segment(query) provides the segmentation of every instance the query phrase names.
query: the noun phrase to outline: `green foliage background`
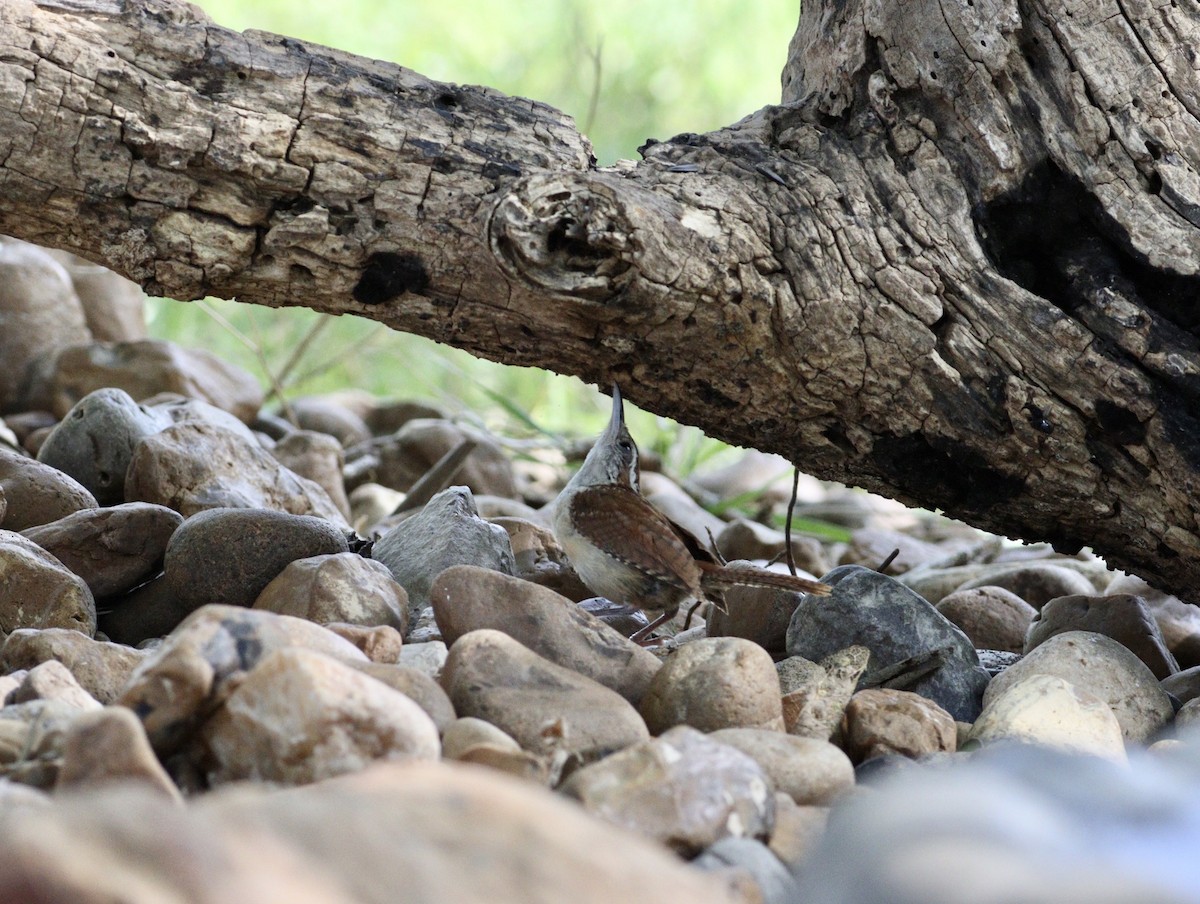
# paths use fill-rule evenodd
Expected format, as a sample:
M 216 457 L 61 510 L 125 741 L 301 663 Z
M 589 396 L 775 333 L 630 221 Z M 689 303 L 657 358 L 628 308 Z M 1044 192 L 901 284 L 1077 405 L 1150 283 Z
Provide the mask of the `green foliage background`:
M 437 0 L 200 0 L 199 4 L 219 24 L 239 30 L 255 27 L 398 63 L 442 81 L 483 85 L 547 102 L 572 115 L 593 142 L 601 165 L 637 156 L 635 149 L 647 139 L 711 130 L 779 100 L 779 76 L 800 8 L 797 0 L 527 0 Z M 300 309 L 276 310 L 215 300 L 191 305 L 156 299 L 150 309 L 153 334 L 208 349 L 260 375 L 267 384 L 282 374 L 288 397 L 355 386 L 385 397 L 423 397 L 453 411 L 489 412 L 488 420 L 532 422 L 549 431 L 589 432 L 606 414 L 607 402 L 577 381 L 533 369 L 504 367 L 354 318 L 328 318 Z M 684 437 L 666 420 L 632 413 L 632 429 L 661 448 L 685 446 L 691 459 L 706 454 L 698 441 Z M 287 365 L 319 319 L 330 320 L 289 369 Z

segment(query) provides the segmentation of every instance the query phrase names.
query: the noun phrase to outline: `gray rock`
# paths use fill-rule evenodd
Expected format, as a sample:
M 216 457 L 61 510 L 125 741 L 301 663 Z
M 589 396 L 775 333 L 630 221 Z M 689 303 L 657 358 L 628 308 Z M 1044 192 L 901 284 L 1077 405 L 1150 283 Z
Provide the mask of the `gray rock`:
M 799 900 L 799 887 L 792 875 L 769 848 L 760 841 L 739 837 L 725 837 L 716 842 L 691 861 L 691 865 L 702 870 L 713 871 L 733 868 L 747 873 L 756 885 L 762 904 L 792 904 Z
M 45 549 L 86 582 L 95 597 L 100 598 L 122 594 L 151 579 L 160 572 L 170 538 L 183 521 L 183 517 L 171 509 L 146 503 L 127 503 L 99 509 L 84 509 L 53 522 L 24 530 L 23 535 Z
M 1125 594 L 1102 596 L 1091 595 L 1059 597 L 1046 603 L 1030 626 L 1024 647 L 1026 654 L 1051 637 L 1069 631 L 1088 631 L 1106 635 L 1129 649 L 1143 661 L 1160 681 L 1178 671 L 1178 665 L 1167 647 L 1158 624 L 1146 603 L 1141 597 Z
M 341 552 L 298 559 L 291 562 L 263 588 L 253 603 L 253 607 L 309 619 L 317 623 L 340 622 L 363 626 L 390 626 L 403 634 L 407 628 L 409 613 L 407 592 L 394 580 L 386 565 L 351 552 Z
M 739 638 L 706 638 L 683 644 L 657 672 L 638 708 L 652 734 L 659 734 L 676 725 L 685 724 L 702 731 L 713 731 L 724 728 L 756 728 L 780 731 L 784 728 L 779 680 L 769 654 L 755 643 Z
M 78 401 L 48 435 L 38 450 L 38 460 L 71 476 L 92 493 L 101 505 L 112 505 L 124 501 L 126 475 L 136 444 L 172 423 L 165 415 L 137 403 L 121 388 L 103 388 L 90 393 Z
M 788 653 L 815 661 L 854 644 L 865 646 L 871 651 L 871 662 L 864 680 L 911 657 L 943 651 L 944 661 L 936 670 L 902 687 L 932 699 L 959 721 L 973 721 L 982 708 L 982 694 L 989 680 L 969 639 L 928 602 L 896 580 L 864 568 L 845 565 L 821 579 L 834 587 L 829 597 L 804 597 L 788 628 Z
M 0 574 L 3 578 L 3 593 L 0 597 L 0 632 L 5 635 L 22 628 L 68 628 L 79 631 L 90 637 L 96 630 L 96 611 L 93 597 L 85 582 L 39 546 L 19 534 L 0 529 Z
M 677 726 L 656 739 L 641 742 L 573 773 L 559 790 L 579 800 L 587 811 L 612 823 L 654 839 L 686 856 L 695 854 L 724 837 L 766 838 L 774 822 L 775 799 L 770 780 L 759 765 L 745 753 L 686 726 Z
M 794 900 L 838 904 L 949 904 L 966 901 L 1000 900 L 1038 904 L 1113 904 L 1136 901 L 1176 904 L 1196 901 L 1195 866 L 1196 822 L 1200 807 L 1200 784 L 1193 769 L 1190 775 L 1144 757 L 1134 769 L 1097 758 L 1065 754 L 1020 744 L 988 751 L 936 768 L 913 768 L 882 782 L 876 792 L 847 800 L 800 870 L 801 893 Z
M 1200 696 L 1200 666 L 1195 666 L 1176 673 L 1160 681 L 1160 686 L 1184 704 L 1195 698 Z
M 78 511 L 97 508 L 97 502 L 88 490 L 68 475 L 59 470 L 0 446 L 0 490 L 6 501 L 5 530 L 17 531 L 52 522 Z
M 436 578 L 431 593 L 434 611 L 445 642 L 452 645 L 460 636 L 485 627 L 505 632 L 537 654 L 611 688 L 635 705 L 642 699 L 661 663 L 657 657 L 551 590 L 486 568 L 466 565 L 449 567 Z
M 57 660 L 67 667 L 82 687 L 102 704 L 109 704 L 119 695 L 132 672 L 145 656 L 143 652 L 124 645 L 96 640 L 76 630 L 61 628 L 32 629 L 26 628 L 10 632 L 0 647 L 0 671 L 7 673 L 32 668 L 43 662 Z
M 431 603 L 430 592 L 434 579 L 444 570 L 454 565 L 474 565 L 512 575 L 515 570 L 515 561 L 507 532 L 502 528 L 484 521 L 477 514 L 471 490 L 457 485 L 438 493 L 418 512 L 384 534 L 374 545 L 371 556 L 388 567 L 395 579 L 408 592 L 410 611 L 414 617 Z
M 630 703 L 611 690 L 579 674 L 540 657 L 504 633 L 485 629 L 462 636 L 451 648 L 440 680 L 459 716 L 474 716 L 496 725 L 517 740 L 524 750 L 537 754 L 560 752 L 586 763 L 648 738 L 646 726 Z
M 165 505 L 187 516 L 212 508 L 268 508 L 299 515 L 316 515 L 336 524 L 346 526 L 345 518 L 321 487 L 282 466 L 267 452 L 234 431 L 202 422 L 185 421 L 171 426 L 142 440 L 135 449 L 126 478 L 126 498 L 130 501 L 144 501 Z
M 112 602 L 112 610 L 104 616 L 104 630 L 112 639 L 131 644 L 167 633 L 198 607 L 211 603 L 250 607 L 273 579 L 295 560 L 349 551 L 344 531 L 325 519 L 264 509 L 216 508 L 188 517 L 172 536 L 165 555 L 163 578 L 136 594 Z
M 1174 715 L 1170 700 L 1148 667 L 1124 646 L 1104 635 L 1075 631 L 1053 636 L 993 679 L 984 696 L 985 706 L 1014 684 L 1031 675 L 1044 674 L 1060 678 L 1097 696 L 1112 708 L 1127 741 L 1142 743 L 1168 723 Z

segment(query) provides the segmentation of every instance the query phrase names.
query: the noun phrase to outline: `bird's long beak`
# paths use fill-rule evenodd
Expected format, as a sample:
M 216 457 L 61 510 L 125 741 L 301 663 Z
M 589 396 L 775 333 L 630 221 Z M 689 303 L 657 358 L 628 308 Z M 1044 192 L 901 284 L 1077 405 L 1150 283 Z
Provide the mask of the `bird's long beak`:
M 623 408 L 623 400 L 618 386 L 615 382 L 612 386 L 612 412 L 609 424 L 606 433 L 615 436 L 621 429 L 624 425 Z

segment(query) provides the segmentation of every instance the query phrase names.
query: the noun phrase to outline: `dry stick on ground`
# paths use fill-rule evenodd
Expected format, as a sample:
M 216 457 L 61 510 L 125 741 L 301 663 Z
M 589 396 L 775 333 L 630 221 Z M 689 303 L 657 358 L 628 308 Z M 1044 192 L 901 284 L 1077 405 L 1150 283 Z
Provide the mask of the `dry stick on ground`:
M 1200 121 L 1194 109 L 1200 78 L 1189 56 L 1200 41 L 1196 4 L 1062 0 L 878 3 L 859 0 L 805 1 L 783 74 L 783 106 L 768 107 L 725 129 L 646 145 L 643 162 L 599 169 L 569 118 L 546 106 L 483 88 L 438 84 L 408 70 L 268 34 L 228 32 L 178 0 L 72 0 L 69 4 L 8 0 L 0 5 L 0 232 L 71 250 L 114 267 L 155 293 L 187 299 L 212 295 L 366 316 L 506 363 L 541 366 L 628 388 L 630 399 L 729 441 L 782 453 L 806 471 L 942 511 L 998 533 L 1094 549 L 1189 598 L 1200 584 L 1200 357 L 1195 299 L 1200 282 Z

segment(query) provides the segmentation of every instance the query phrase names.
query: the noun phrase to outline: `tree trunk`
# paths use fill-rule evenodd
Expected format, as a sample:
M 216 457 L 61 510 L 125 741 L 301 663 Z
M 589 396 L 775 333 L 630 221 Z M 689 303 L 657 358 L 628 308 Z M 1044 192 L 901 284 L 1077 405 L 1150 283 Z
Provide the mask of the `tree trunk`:
M 1200 575 L 1200 528 L 1194 503 L 1200 464 L 1197 274 L 1200 269 L 1200 77 L 1193 61 L 1200 34 L 1194 1 L 806 0 L 783 77 L 783 102 L 723 130 L 647 145 L 642 162 L 598 169 L 569 118 L 541 104 L 477 88 L 436 83 L 404 69 L 266 33 L 226 31 L 176 0 L 5 0 L 0 7 L 0 232 L 77 252 L 121 271 L 153 293 L 188 299 L 210 295 L 364 316 L 508 363 L 542 366 L 604 384 L 615 379 L 633 400 L 733 442 L 782 453 L 808 472 L 935 508 L 992 531 L 1076 548 L 1084 544 L 1165 588 L 1193 598 Z

